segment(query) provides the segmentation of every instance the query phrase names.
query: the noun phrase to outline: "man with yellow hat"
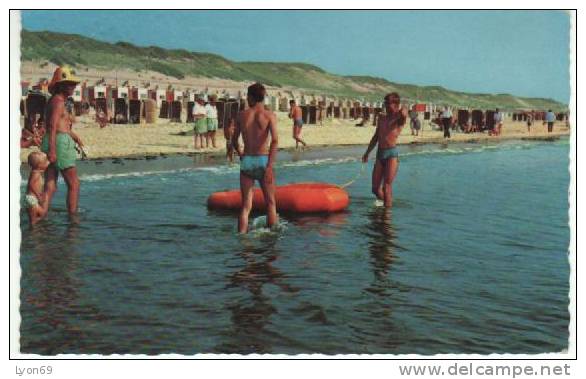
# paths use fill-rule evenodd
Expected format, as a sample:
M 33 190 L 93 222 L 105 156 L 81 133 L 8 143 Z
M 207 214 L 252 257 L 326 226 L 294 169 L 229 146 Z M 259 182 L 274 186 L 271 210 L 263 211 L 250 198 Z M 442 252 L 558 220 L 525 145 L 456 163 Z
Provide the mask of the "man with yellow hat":
M 46 131 L 41 146 L 41 150 L 46 153 L 51 163 L 46 171 L 45 190 L 47 198 L 47 207 L 49 207 L 52 198 L 57 188 L 57 180 L 60 171 L 68 188 L 67 205 L 69 214 L 77 213 L 80 186 L 75 164 L 77 159 L 76 144 L 82 145 L 81 140 L 71 130 L 72 123 L 66 107 L 67 99 L 72 96 L 76 86 L 80 81 L 69 67 L 63 66 L 56 68 L 48 88 L 52 96 L 47 104 L 46 113 Z

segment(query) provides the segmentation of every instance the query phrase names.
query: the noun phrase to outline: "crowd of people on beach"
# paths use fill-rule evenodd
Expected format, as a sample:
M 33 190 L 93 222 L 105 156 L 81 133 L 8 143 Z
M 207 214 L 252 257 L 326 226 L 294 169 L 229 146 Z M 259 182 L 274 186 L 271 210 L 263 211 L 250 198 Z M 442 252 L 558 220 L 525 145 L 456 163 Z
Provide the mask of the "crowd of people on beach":
M 204 141 L 205 143 L 205 148 L 211 147 L 216 148 L 216 134 L 218 127 L 218 113 L 217 108 L 212 104 L 216 101 L 216 97 L 212 97 L 208 99 L 202 95 L 196 98 L 192 113 L 194 121 L 194 149 L 197 150 L 204 148 Z
M 47 104 L 45 114 L 33 120 L 34 128 L 25 127 L 21 139 L 21 147 L 39 146 L 41 150 L 30 153 L 28 163 L 31 169 L 24 201 L 32 226 L 47 215 L 53 195 L 57 189 L 57 178 L 61 172 L 67 187 L 67 208 L 70 215 L 77 213 L 80 184 L 76 168 L 77 153 L 84 155 L 82 139 L 72 130 L 75 119 L 70 98 L 76 86 L 80 81 L 69 67 L 64 66 L 56 68 L 49 86 L 49 91 L 52 95 Z M 278 144 L 277 121 L 276 115 L 264 106 L 266 90 L 262 84 L 256 83 L 248 87 L 247 97 L 248 108 L 239 112 L 236 118 L 230 119 L 223 129 L 226 142 L 226 158 L 232 163 L 236 154 L 240 160 L 240 183 L 242 198 L 242 205 L 238 220 L 238 231 L 244 233 L 248 230 L 248 219 L 252 206 L 252 190 L 256 180 L 260 184 L 266 204 L 268 227 L 278 223 L 275 198 L 275 180 L 273 167 L 276 160 Z M 384 96 L 384 110 L 376 119 L 376 128 L 362 160 L 365 164 L 372 150 L 378 145 L 375 162 L 372 173 L 372 194 L 387 207 L 392 207 L 392 184 L 399 168 L 397 140 L 408 118 L 412 135 L 418 136 L 423 129 L 417 112 L 402 105 L 399 94 L 393 92 Z M 195 150 L 216 146 L 216 134 L 218 127 L 218 112 L 215 106 L 216 98 L 200 96 L 196 100 L 192 112 Z M 445 139 L 451 138 L 451 132 L 459 125 L 463 133 L 479 131 L 477 125 L 470 125 L 470 119 L 458 121 L 449 107 L 444 107 L 431 122 L 441 128 Z M 291 99 L 289 117 L 292 121 L 292 136 L 296 143 L 296 148 L 308 146 L 301 136 L 303 125 L 302 109 Z M 497 108 L 493 114 L 493 125 L 488 135 L 501 136 L 504 116 Z M 556 115 L 549 109 L 544 118 L 548 131 L 552 133 Z M 534 118 L 531 114 L 527 118 L 527 127 L 529 132 Z M 242 137 L 243 146 L 239 145 Z

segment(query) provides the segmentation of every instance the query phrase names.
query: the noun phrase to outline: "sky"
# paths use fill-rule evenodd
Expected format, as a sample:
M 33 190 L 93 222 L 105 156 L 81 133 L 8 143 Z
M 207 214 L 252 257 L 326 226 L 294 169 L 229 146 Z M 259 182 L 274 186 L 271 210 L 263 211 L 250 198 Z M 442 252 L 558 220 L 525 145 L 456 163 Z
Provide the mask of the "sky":
M 79 34 L 109 42 L 125 41 L 142 46 L 154 45 L 166 48 L 177 48 L 218 54 L 235 61 L 300 62 L 314 64 L 332 73 L 343 75 L 367 75 L 381 77 L 394 82 L 422 85 L 439 85 L 452 90 L 477 93 L 509 93 L 517 96 L 549 98 L 568 104 L 570 98 L 569 75 L 569 49 L 570 17 L 562 11 L 23 11 L 22 22 L 24 28 L 35 31 L 46 30 Z

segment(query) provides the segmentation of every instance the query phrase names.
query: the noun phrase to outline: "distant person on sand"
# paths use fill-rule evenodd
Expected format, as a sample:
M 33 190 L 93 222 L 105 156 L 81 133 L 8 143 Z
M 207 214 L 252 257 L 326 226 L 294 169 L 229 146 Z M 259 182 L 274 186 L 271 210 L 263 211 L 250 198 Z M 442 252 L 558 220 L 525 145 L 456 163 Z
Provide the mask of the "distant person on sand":
M 392 207 L 392 185 L 398 170 L 399 163 L 398 159 L 399 153 L 396 143 L 408 116 L 408 110 L 400 105 L 400 96 L 394 92 L 386 95 L 384 99 L 384 103 L 386 110 L 386 114 L 379 116 L 377 124 L 376 130 L 362 159 L 365 164 L 368 160 L 368 157 L 370 153 L 378 143 L 378 148 L 375 163 L 372 174 L 372 191 L 379 200 L 383 200 L 385 207 Z
M 266 90 L 262 84 L 256 83 L 248 87 L 247 98 L 249 108 L 238 113 L 235 130 L 232 140 L 232 145 L 240 155 L 240 185 L 242 197 L 242 206 L 239 218 L 238 227 L 239 233 L 246 233 L 248 229 L 248 221 L 250 212 L 252 208 L 253 190 L 255 180 L 259 181 L 264 196 L 267 212 L 267 226 L 272 227 L 278 223 L 278 217 L 276 212 L 275 189 L 275 182 L 273 167 L 276 159 L 278 142 L 277 127 L 277 119 L 274 113 L 265 109 L 263 101 L 266 95 Z M 241 154 L 238 140 L 241 133 L 244 144 L 244 150 Z M 270 146 L 268 144 L 270 134 Z
M 413 106 L 413 108 L 409 113 L 411 131 L 411 135 L 418 136 L 419 132 L 421 128 L 421 123 L 418 117 L 418 112 L 414 110 L 415 106 Z
M 553 132 L 553 128 L 556 117 L 550 108 L 546 114 L 544 124 L 547 123 L 548 133 L 549 133 Z
M 531 127 L 533 119 L 533 113 L 531 112 L 526 115 L 527 119 L 526 117 L 527 128 L 528 132 L 531 132 Z
M 43 218 L 47 214 L 48 206 L 46 195 L 44 191 L 44 181 L 43 176 L 50 163 L 45 153 L 37 151 L 29 154 L 28 161 L 31 170 L 27 185 L 27 191 L 24 198 L 24 206 L 27 210 L 29 218 L 29 222 L 31 226 L 35 224 Z
M 497 107 L 494 114 L 494 128 L 493 135 L 501 135 L 502 131 L 503 121 L 504 117 L 502 113 L 502 111 L 501 113 Z
M 73 93 L 76 86 L 80 81 L 69 67 L 63 66 L 56 69 L 49 85 L 49 92 L 53 95 L 48 102 L 46 112 L 46 132 L 42 141 L 41 150 L 47 154 L 50 164 L 46 172 L 45 191 L 47 198 L 46 208 L 49 209 L 52 198 L 57 189 L 57 179 L 60 171 L 68 188 L 67 199 L 67 206 L 69 214 L 77 214 L 80 185 L 76 169 L 76 141 L 81 144 L 81 140 L 72 130 L 72 119 L 66 108 L 66 101 Z
M 216 147 L 216 133 L 218 126 L 218 114 L 217 109 L 215 105 L 215 98 L 212 97 L 209 102 L 205 105 L 206 112 L 207 128 L 206 143 L 206 147 L 211 143 L 214 148 Z
M 193 108 L 194 128 L 194 148 L 199 149 L 204 147 L 204 141 L 206 141 L 206 147 L 208 146 L 206 136 L 207 138 L 208 129 L 206 112 L 205 103 L 202 97 L 198 97 L 195 103 Z
M 235 149 L 232 144 L 232 139 L 234 135 L 236 122 L 232 117 L 224 128 L 224 137 L 226 141 L 226 157 L 228 162 L 232 163 L 234 158 L 234 154 L 237 153 L 240 157 L 241 153 L 240 150 L 240 146 L 238 143 L 238 149 Z
M 451 138 L 450 132 L 450 128 L 452 123 L 452 118 L 453 118 L 451 110 L 446 106 L 441 114 L 441 121 L 444 134 L 444 138 Z
M 289 103 L 290 103 L 290 111 L 288 117 L 293 120 L 293 137 L 296 142 L 296 148 L 298 148 L 300 142 L 304 147 L 308 145 L 301 138 L 301 132 L 303 124 L 302 111 L 300 107 L 296 105 L 296 101 L 292 99 Z

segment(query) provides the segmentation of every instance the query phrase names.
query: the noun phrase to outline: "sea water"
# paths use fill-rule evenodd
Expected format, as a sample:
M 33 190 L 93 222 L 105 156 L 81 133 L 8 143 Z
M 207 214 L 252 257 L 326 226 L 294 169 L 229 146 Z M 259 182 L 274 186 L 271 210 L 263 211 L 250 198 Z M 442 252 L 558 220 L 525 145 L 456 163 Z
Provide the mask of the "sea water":
M 347 188 L 352 202 L 346 212 L 327 215 L 283 215 L 280 231 L 237 235 L 235 214 L 207 210 L 206 199 L 211 192 L 238 187 L 238 166 L 204 157 L 180 157 L 152 160 L 80 162 L 81 194 L 79 218 L 71 220 L 66 216 L 64 183 L 60 181 L 49 218 L 31 230 L 22 211 L 20 336 L 21 352 L 38 354 L 81 353 L 87 354 L 306 353 L 341 354 L 535 353 L 560 351 L 568 347 L 569 302 L 568 140 L 553 142 L 520 141 L 491 145 L 473 144 L 401 147 L 400 167 L 394 186 L 394 205 L 391 211 L 376 205 L 370 190 L 371 159 L 363 175 Z M 360 174 L 362 147 L 282 154 L 275 170 L 278 184 L 305 181 L 344 183 Z

